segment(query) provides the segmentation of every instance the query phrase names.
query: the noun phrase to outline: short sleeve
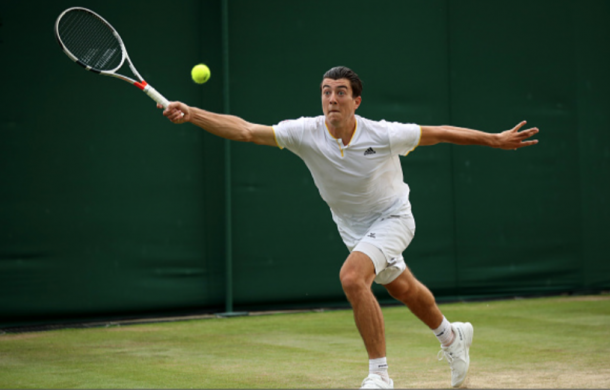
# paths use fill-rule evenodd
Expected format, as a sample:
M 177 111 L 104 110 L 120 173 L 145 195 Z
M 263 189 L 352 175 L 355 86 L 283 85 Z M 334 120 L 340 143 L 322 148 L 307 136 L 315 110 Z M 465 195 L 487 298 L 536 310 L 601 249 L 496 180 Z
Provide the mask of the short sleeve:
M 388 131 L 391 150 L 393 154 L 403 155 L 405 156 L 415 149 L 419 144 L 421 136 L 421 127 L 416 124 L 407 124 L 392 122 L 388 124 Z
M 276 142 L 281 149 L 286 148 L 292 151 L 297 151 L 301 143 L 304 129 L 304 122 L 305 118 L 300 118 L 295 120 L 285 120 L 277 124 L 272 126 L 273 130 L 274 130 Z

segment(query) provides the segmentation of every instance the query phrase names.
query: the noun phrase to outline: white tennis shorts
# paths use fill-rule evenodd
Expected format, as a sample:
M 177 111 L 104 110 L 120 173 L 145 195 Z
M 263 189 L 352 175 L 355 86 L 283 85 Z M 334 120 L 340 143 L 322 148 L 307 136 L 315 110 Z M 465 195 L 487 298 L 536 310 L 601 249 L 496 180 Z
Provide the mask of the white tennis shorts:
M 345 244 L 351 252 L 358 251 L 368 255 L 374 264 L 376 275 L 375 282 L 382 285 L 388 284 L 393 281 L 407 268 L 402 254 L 414 237 L 415 229 L 415 223 L 412 213 L 403 209 L 401 212 L 385 215 L 376 220 L 370 227 L 363 237 L 356 241 L 339 226 L 339 231 Z

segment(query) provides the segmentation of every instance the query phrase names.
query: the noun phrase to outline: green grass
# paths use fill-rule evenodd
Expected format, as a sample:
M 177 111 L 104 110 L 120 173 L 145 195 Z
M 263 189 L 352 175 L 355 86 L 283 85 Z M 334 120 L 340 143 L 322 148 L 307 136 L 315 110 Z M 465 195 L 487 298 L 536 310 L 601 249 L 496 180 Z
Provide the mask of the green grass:
M 357 388 L 368 372 L 367 356 L 354 324 L 351 311 L 339 311 L 213 319 L 87 329 L 75 329 L 33 333 L 0 335 L 0 388 Z M 474 388 L 610 388 L 610 295 L 566 297 L 440 305 L 449 321 L 470 321 L 475 329 L 468 386 Z M 390 372 L 397 388 L 450 388 L 448 364 L 436 360 L 438 343 L 430 331 L 404 307 L 384 308 Z

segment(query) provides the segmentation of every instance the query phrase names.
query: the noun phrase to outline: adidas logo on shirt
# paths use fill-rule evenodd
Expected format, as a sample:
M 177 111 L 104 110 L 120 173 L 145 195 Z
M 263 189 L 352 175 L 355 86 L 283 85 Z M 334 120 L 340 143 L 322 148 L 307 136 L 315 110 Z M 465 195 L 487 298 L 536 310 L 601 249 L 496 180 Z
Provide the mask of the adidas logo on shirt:
M 364 153 L 365 157 L 367 155 L 375 154 L 377 152 L 371 147 L 369 147 Z

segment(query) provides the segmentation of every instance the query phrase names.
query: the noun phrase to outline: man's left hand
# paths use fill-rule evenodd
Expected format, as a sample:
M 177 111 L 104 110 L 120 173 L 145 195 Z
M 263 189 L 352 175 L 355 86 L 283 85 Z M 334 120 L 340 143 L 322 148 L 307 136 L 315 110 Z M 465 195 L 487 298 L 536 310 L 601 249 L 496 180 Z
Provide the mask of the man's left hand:
M 513 129 L 504 131 L 504 132 L 497 134 L 498 143 L 496 147 L 501 149 L 510 150 L 512 149 L 515 150 L 522 147 L 529 146 L 533 145 L 538 143 L 538 140 L 526 140 L 539 132 L 539 128 L 532 128 L 525 130 L 519 132 L 520 128 L 526 124 L 526 121 L 522 121 L 513 128 Z

